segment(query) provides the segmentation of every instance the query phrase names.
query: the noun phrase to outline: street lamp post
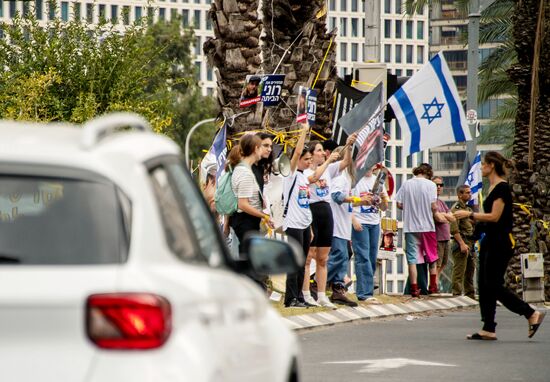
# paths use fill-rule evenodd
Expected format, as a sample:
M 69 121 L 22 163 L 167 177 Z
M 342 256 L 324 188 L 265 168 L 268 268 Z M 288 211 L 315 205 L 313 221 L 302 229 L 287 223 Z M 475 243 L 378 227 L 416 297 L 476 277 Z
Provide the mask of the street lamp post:
M 479 55 L 479 35 L 480 11 L 480 0 L 470 0 L 468 23 L 468 41 L 467 64 L 468 71 L 467 74 L 467 94 L 466 109 L 477 111 L 478 85 Z M 477 153 L 476 122 L 469 124 L 472 140 L 466 143 L 468 162 L 472 163 Z
M 185 143 L 185 154 L 186 164 L 189 169 L 190 164 L 189 155 L 189 146 L 191 137 L 195 130 L 202 125 L 208 123 L 213 122 L 217 119 L 215 118 L 211 118 L 209 119 L 201 120 L 192 127 L 187 135 Z

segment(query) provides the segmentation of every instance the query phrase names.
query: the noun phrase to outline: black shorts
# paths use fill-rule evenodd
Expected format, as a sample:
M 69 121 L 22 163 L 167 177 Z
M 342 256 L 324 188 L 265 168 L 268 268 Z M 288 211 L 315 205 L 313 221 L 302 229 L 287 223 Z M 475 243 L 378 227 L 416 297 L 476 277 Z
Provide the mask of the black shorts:
M 333 217 L 331 208 L 329 202 L 317 202 L 309 205 L 312 215 L 312 225 L 311 225 L 314 237 L 311 243 L 311 247 L 331 247 L 333 234 Z

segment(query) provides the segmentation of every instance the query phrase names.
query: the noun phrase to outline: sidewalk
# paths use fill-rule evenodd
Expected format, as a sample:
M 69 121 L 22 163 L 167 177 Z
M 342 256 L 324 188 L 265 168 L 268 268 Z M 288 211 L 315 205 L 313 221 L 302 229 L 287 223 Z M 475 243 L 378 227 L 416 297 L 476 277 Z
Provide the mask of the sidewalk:
M 332 325 L 342 323 L 355 321 L 389 317 L 406 316 L 417 313 L 441 311 L 460 308 L 474 307 L 478 305 L 477 301 L 465 296 L 457 297 L 431 297 L 411 298 L 408 302 L 393 304 L 367 305 L 355 307 L 346 307 L 342 306 L 335 310 L 328 310 L 306 314 L 300 314 L 283 317 L 283 319 L 289 326 L 292 330 L 300 330 Z

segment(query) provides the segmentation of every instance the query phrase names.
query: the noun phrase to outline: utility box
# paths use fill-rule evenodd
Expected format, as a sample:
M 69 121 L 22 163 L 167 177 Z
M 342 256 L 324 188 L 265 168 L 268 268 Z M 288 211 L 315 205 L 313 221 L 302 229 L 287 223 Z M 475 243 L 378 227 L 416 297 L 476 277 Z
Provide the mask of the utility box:
M 527 253 L 525 254 L 521 254 L 521 261 L 523 296 L 524 301 L 529 302 L 544 302 L 544 259 L 542 253 Z

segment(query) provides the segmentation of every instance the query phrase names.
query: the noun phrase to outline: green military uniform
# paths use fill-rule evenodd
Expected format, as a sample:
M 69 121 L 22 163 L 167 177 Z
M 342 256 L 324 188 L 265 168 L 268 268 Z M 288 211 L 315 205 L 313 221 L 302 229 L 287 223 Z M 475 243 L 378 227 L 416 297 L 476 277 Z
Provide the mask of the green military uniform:
M 462 295 L 463 291 L 466 296 L 473 298 L 475 297 L 474 276 L 476 259 L 473 250 L 474 238 L 473 240 L 474 228 L 474 221 L 470 218 L 463 218 L 451 223 L 450 229 L 453 240 L 452 253 L 453 260 L 452 283 L 452 291 L 453 295 Z M 468 246 L 469 250 L 467 254 L 461 252 L 459 243 L 454 238 L 455 233 L 460 233 L 464 243 Z M 468 206 L 460 200 L 451 207 L 451 212 L 461 210 L 474 211 Z

